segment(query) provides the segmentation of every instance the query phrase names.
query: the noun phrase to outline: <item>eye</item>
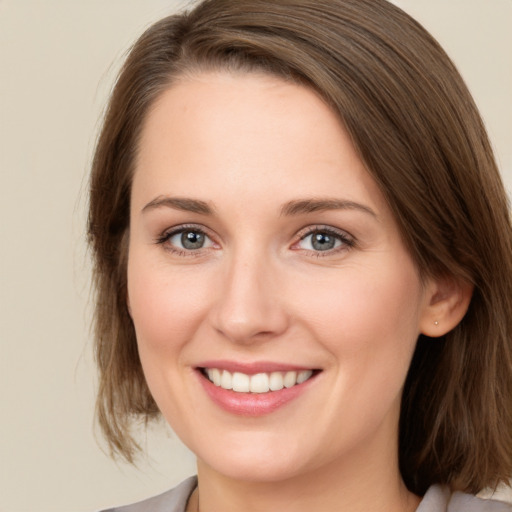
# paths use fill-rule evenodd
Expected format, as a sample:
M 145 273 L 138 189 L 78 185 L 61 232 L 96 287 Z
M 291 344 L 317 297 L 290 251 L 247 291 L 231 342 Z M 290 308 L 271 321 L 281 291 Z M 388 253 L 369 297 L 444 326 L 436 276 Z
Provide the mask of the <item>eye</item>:
M 354 245 L 354 241 L 347 234 L 330 229 L 324 228 L 315 228 L 317 229 L 311 230 L 301 237 L 300 241 L 295 246 L 296 248 L 309 251 L 317 252 L 324 252 L 335 251 L 338 249 L 350 248 Z
M 186 230 L 181 232 L 174 235 L 169 238 L 169 242 L 173 245 L 187 250 L 195 250 L 203 248 L 209 240 L 205 234 L 201 232 L 197 231 Z
M 214 245 L 210 237 L 201 229 L 193 227 L 188 228 L 184 227 L 179 228 L 163 234 L 157 241 L 157 243 L 166 245 L 170 250 L 183 253 L 186 252 L 192 252 L 211 247 Z

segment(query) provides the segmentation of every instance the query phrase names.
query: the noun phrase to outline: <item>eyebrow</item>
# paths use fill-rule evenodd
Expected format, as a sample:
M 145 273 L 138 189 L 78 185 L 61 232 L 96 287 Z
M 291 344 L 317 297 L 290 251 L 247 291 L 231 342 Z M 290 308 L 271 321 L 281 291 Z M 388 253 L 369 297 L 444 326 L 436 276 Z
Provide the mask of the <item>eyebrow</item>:
M 312 199 L 294 200 L 286 203 L 281 209 L 281 215 L 286 216 L 292 216 L 322 211 L 335 210 L 357 210 L 369 214 L 374 217 L 378 218 L 377 214 L 372 209 L 365 205 L 353 201 L 336 199 L 334 198 L 322 198 L 318 199 Z
M 323 198 L 319 199 L 302 199 L 289 201 L 282 206 L 281 211 L 281 216 L 292 216 L 330 210 L 358 210 L 377 218 L 377 214 L 369 207 L 353 201 L 330 198 Z M 204 215 L 214 215 L 214 209 L 210 204 L 204 201 L 195 199 L 164 196 L 158 196 L 143 207 L 142 212 L 165 207 L 188 212 L 196 213 Z
M 151 201 L 143 207 L 142 212 L 144 212 L 163 207 L 167 207 L 183 211 L 196 213 L 206 215 L 212 215 L 214 211 L 213 207 L 205 201 L 187 198 L 160 196 Z

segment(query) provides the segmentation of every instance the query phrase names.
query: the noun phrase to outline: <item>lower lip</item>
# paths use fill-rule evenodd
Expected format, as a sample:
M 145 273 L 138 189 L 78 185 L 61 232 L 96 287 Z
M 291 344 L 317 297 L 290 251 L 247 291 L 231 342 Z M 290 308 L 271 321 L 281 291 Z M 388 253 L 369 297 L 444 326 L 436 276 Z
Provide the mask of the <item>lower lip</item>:
M 201 371 L 198 371 L 201 384 L 212 401 L 223 409 L 233 414 L 244 416 L 253 417 L 269 414 L 284 406 L 307 390 L 316 376 L 315 374 L 309 379 L 301 384 L 297 384 L 290 388 L 284 388 L 278 391 L 272 391 L 265 393 L 251 393 L 237 392 L 220 387 L 215 385 L 203 375 Z

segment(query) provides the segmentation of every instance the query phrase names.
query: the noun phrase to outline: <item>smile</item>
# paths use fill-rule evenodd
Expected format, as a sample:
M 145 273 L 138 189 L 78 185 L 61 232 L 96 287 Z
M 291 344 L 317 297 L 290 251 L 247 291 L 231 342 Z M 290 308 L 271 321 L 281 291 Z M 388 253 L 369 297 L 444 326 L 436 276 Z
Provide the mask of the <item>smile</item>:
M 231 414 L 246 417 L 256 417 L 272 413 L 289 403 L 308 393 L 308 389 L 319 380 L 321 369 L 303 367 L 286 364 L 262 361 L 251 363 L 244 363 L 218 360 L 200 363 L 195 369 L 200 383 L 209 398 L 218 406 Z
M 303 383 L 312 377 L 313 370 L 292 371 L 282 372 L 277 371 L 266 373 L 259 373 L 251 375 L 239 372 L 229 372 L 231 371 L 215 368 L 203 368 L 203 374 L 216 386 L 226 390 L 231 390 L 238 393 L 257 393 L 259 394 L 279 391 L 285 388 L 290 388 Z

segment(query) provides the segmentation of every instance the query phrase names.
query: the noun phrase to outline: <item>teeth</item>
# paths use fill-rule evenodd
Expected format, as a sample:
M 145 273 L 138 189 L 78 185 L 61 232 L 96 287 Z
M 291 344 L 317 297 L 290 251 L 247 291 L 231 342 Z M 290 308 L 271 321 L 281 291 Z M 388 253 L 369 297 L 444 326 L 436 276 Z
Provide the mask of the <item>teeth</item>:
M 204 371 L 212 383 L 227 390 L 231 389 L 236 392 L 250 393 L 266 393 L 270 391 L 278 391 L 284 388 L 289 388 L 307 381 L 313 374 L 312 370 L 280 372 L 262 373 L 251 375 L 235 372 L 232 374 L 226 370 L 220 370 L 216 368 L 209 368 Z
M 226 390 L 232 389 L 232 377 L 231 373 L 225 370 L 224 370 L 221 375 L 220 386 L 224 389 L 228 389 Z
M 216 369 L 213 369 L 212 371 L 211 369 L 212 375 L 210 378 L 212 381 L 216 386 L 220 386 L 221 382 L 221 374 L 220 370 Z
M 265 393 L 269 391 L 269 377 L 266 373 L 262 373 L 251 376 L 250 381 L 250 391 L 254 393 Z
M 272 372 L 270 375 L 269 382 L 269 386 L 270 390 L 275 391 L 281 390 L 284 386 L 283 377 L 282 373 L 278 372 Z
M 306 370 L 298 373 L 297 378 L 297 384 L 300 384 L 304 382 L 309 379 L 312 375 L 313 372 L 310 370 Z
M 237 372 L 233 374 L 232 381 L 232 387 L 234 391 L 241 392 L 250 392 L 250 378 L 248 375 Z
M 297 378 L 297 372 L 293 371 L 292 371 L 285 373 L 284 381 L 284 385 L 286 388 L 290 388 L 294 386 L 296 384 Z

